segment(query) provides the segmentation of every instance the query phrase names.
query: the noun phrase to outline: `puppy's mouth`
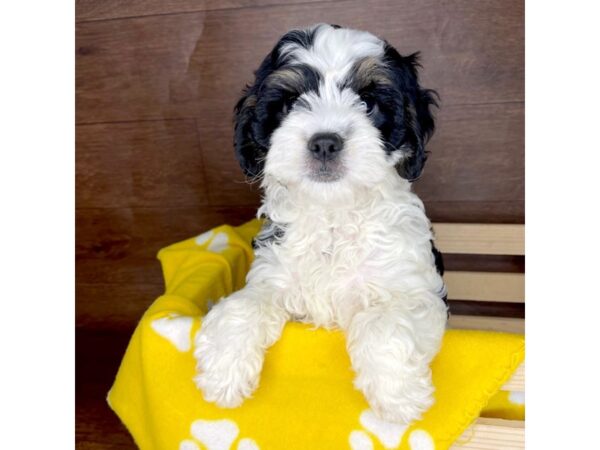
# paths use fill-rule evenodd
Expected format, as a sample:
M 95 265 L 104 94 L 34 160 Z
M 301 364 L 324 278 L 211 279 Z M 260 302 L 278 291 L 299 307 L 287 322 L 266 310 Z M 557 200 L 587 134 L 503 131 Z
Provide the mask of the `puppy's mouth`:
M 308 164 L 308 177 L 313 181 L 326 183 L 338 181 L 343 177 L 343 167 L 340 161 L 336 159 L 337 160 L 327 161 L 311 160 Z

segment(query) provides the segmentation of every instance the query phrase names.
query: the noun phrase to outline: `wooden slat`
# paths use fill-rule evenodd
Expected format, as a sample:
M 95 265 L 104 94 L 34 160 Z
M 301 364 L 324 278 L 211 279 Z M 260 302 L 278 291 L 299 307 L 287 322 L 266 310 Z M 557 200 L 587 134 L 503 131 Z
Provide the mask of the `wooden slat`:
M 457 315 L 467 315 L 494 316 L 520 318 L 525 318 L 525 303 L 494 302 L 486 301 L 460 300 L 449 300 L 448 303 L 450 314 Z
M 470 450 L 516 450 L 525 448 L 525 425 L 524 421 L 483 418 L 479 418 L 476 422 L 467 429 L 455 442 L 450 448 L 456 450 L 461 449 Z
M 445 201 L 463 210 L 457 214 L 458 220 L 452 219 L 447 222 L 476 223 L 522 223 L 523 204 L 515 203 L 524 199 L 524 104 L 510 104 L 443 106 L 436 114 L 436 130 L 427 148 L 431 153 L 422 176 L 414 185 L 414 190 L 424 202 L 428 213 L 433 221 L 444 222 L 438 218 Z M 489 215 L 481 214 L 478 219 L 469 211 L 474 209 L 469 203 L 490 201 Z M 518 216 L 516 221 L 510 222 L 508 218 Z M 452 212 L 451 206 L 445 206 L 445 210 Z M 429 69 L 424 66 L 423 75 Z
M 507 391 L 512 391 L 525 392 L 525 363 L 522 363 L 515 371 L 509 381 L 502 386 L 502 390 Z
M 525 248 L 524 243 L 525 226 L 520 224 L 472 224 L 450 223 L 435 223 L 433 227 L 436 238 L 436 245 L 442 252 L 449 253 L 476 254 L 503 255 L 524 255 Z
M 474 329 L 496 331 L 523 334 L 525 329 L 525 323 L 524 319 L 499 317 L 477 316 L 451 315 L 449 321 L 449 328 L 458 329 Z
M 164 292 L 164 285 L 159 283 L 150 285 L 138 283 L 122 284 L 94 284 L 76 283 L 76 326 L 88 329 L 127 329 L 132 327 L 154 300 Z M 160 276 L 159 263 L 155 260 L 153 274 Z
M 450 194 L 455 199 L 439 200 L 435 200 L 433 196 L 428 194 L 427 198 L 424 198 L 427 214 L 431 221 L 443 223 L 450 222 L 481 223 L 524 223 L 525 219 L 525 210 L 524 201 L 522 196 L 516 197 L 512 200 L 501 201 L 495 200 L 495 195 L 489 194 L 490 199 L 473 201 L 466 196 L 455 191 Z M 427 174 L 422 177 L 427 178 L 435 169 L 427 169 Z M 478 177 L 478 175 L 470 173 L 464 175 L 471 177 Z M 480 177 L 480 183 L 487 183 L 489 182 Z M 431 155 L 431 162 L 436 156 Z M 502 183 L 498 186 L 501 190 Z M 448 184 L 446 186 L 450 187 L 452 185 Z
M 466 254 L 460 254 L 444 253 L 443 260 L 446 271 L 467 271 L 490 272 L 515 273 L 525 273 L 525 257 L 521 255 L 488 255 Z
M 449 299 L 462 300 L 494 301 L 520 303 L 524 302 L 525 277 L 524 274 L 514 273 L 497 273 L 479 272 L 449 271 L 444 274 L 444 281 L 447 287 Z
M 155 121 L 77 125 L 76 130 L 76 204 L 77 208 L 138 206 L 177 207 L 186 206 L 190 207 L 207 204 L 207 190 L 201 153 L 197 139 L 195 120 L 159 120 Z
M 78 22 L 94 20 L 100 20 L 166 14 L 187 13 L 197 11 L 204 11 L 253 7 L 260 7 L 285 3 L 306 3 L 332 1 L 336 0 L 126 0 L 76 0 L 76 18 Z

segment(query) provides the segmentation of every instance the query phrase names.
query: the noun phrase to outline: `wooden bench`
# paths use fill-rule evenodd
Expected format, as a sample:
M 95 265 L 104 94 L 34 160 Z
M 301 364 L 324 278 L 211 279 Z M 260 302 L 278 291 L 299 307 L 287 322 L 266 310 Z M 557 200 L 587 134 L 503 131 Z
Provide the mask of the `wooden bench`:
M 433 226 L 436 237 L 436 246 L 443 254 L 510 255 L 524 255 L 524 225 L 502 224 L 461 224 L 437 223 Z M 524 303 L 524 273 L 479 272 L 475 271 L 447 271 L 444 276 L 448 291 L 448 300 L 512 302 Z M 525 421 L 480 418 L 453 444 L 452 449 L 525 449 Z M 450 315 L 449 328 L 493 330 L 524 334 L 524 319 L 482 316 Z M 523 363 L 501 390 L 525 392 L 525 371 Z

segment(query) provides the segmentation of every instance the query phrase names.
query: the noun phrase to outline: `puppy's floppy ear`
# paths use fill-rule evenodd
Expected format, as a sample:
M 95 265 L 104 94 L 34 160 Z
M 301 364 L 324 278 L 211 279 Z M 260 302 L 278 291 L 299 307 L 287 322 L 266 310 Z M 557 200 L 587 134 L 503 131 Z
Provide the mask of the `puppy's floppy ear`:
M 265 59 L 259 68 L 255 73 L 255 81 L 253 85 L 247 86 L 242 97 L 235 106 L 234 129 L 234 141 L 235 153 L 239 163 L 244 172 L 248 176 L 253 177 L 257 176 L 261 173 L 264 166 L 264 159 L 268 149 L 257 140 L 255 130 L 257 121 L 256 112 L 256 107 L 257 97 L 261 86 L 267 76 L 273 71 L 274 59 L 276 56 L 271 53 Z
M 419 85 L 417 70 L 420 66 L 418 60 L 419 56 L 418 52 L 405 57 L 401 56 L 394 48 L 386 43 L 385 52 L 386 61 L 394 73 L 396 81 L 403 96 L 402 112 L 396 115 L 397 119 L 402 121 L 401 125 L 405 131 L 400 147 L 407 155 L 398 165 L 398 172 L 404 178 L 410 181 L 416 180 L 422 173 L 427 157 L 425 149 L 425 144 L 433 133 L 435 125 L 431 110 L 431 106 L 438 106 L 436 99 L 439 95 L 434 90 L 424 89 Z
M 282 36 L 271 52 L 266 57 L 255 74 L 255 80 L 253 85 L 247 86 L 242 97 L 238 102 L 235 108 L 235 132 L 234 143 L 236 156 L 246 175 L 253 177 L 260 175 L 264 167 L 264 162 L 270 143 L 270 135 L 274 128 L 275 118 L 259 97 L 263 94 L 261 90 L 266 79 L 285 62 L 288 57 L 285 51 L 286 46 L 293 45 L 307 48 L 311 46 L 315 35 L 320 26 L 303 30 L 292 30 Z

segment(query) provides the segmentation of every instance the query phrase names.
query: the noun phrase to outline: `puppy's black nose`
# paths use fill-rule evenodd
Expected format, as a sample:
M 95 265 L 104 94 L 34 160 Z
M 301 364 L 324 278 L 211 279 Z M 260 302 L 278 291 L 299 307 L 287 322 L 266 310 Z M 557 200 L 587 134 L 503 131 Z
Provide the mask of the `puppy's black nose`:
M 308 148 L 315 158 L 324 161 L 328 161 L 334 159 L 343 147 L 343 140 L 337 133 L 317 133 L 308 141 Z

